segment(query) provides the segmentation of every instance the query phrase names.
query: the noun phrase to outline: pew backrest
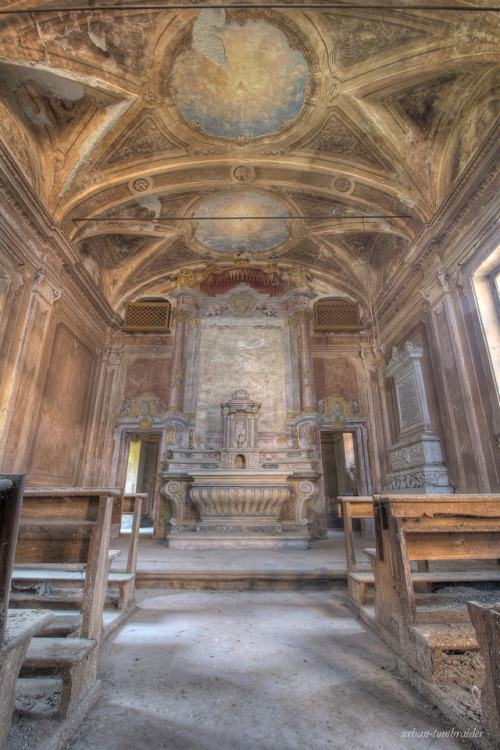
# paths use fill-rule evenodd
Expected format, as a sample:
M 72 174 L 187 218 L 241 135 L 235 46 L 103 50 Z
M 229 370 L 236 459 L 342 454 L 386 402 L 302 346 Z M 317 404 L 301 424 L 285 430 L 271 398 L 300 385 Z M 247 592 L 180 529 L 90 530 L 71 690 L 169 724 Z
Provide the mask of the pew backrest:
M 500 556 L 500 495 L 374 495 L 374 511 L 377 560 L 389 567 L 403 620 L 408 624 L 415 622 L 416 608 L 413 582 L 427 577 L 425 573 L 411 573 L 410 561 L 446 561 L 497 560 Z
M 109 545 L 113 499 L 121 495 L 121 490 L 104 488 L 25 488 L 15 559 L 15 563 L 44 564 L 80 564 L 85 571 L 85 579 L 82 604 L 82 620 L 81 637 L 99 640 L 102 626 L 102 615 L 106 594 L 109 565 Z
M 0 479 L 0 611 L 0 649 L 3 645 L 5 638 L 13 565 L 20 521 L 25 481 L 25 474 L 1 474 Z
M 357 572 L 357 567 L 358 563 L 356 557 L 352 519 L 373 518 L 373 496 L 338 496 L 339 516 L 343 519 L 346 550 L 346 560 L 347 572 Z

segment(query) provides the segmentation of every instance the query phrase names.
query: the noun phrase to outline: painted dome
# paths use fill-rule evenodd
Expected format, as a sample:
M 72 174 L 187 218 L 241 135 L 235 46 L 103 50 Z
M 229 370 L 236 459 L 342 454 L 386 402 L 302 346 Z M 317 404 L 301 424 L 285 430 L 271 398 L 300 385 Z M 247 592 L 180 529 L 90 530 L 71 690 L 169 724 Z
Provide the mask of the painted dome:
M 196 231 L 196 239 L 201 243 L 215 250 L 224 251 L 246 250 L 255 252 L 269 250 L 288 238 L 288 230 L 284 221 L 289 215 L 287 208 L 280 202 L 269 196 L 250 192 L 248 193 L 226 193 L 210 198 L 195 210 L 194 219 L 200 219 Z
M 304 101 L 304 89 L 309 73 L 306 61 L 300 52 L 291 48 L 284 34 L 277 28 L 263 21 L 248 21 L 242 26 L 234 22 L 208 26 L 202 33 L 194 26 L 192 48 L 180 54 L 175 63 L 172 76 L 177 105 L 186 119 L 198 121 L 205 132 L 213 136 L 234 137 L 239 135 L 255 137 L 276 132 L 283 122 L 295 119 L 301 111 Z

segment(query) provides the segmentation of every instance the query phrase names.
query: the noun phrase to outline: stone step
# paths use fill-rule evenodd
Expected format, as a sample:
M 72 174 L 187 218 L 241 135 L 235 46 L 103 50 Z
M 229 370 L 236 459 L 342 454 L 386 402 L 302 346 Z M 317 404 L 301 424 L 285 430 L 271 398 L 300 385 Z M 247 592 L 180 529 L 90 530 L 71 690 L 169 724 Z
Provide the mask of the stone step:
M 206 590 L 236 590 L 240 591 L 253 590 L 263 591 L 300 590 L 317 590 L 342 589 L 347 587 L 347 575 L 345 571 L 315 572 L 250 571 L 240 572 L 210 571 L 206 572 L 156 571 L 136 573 L 136 588 L 154 588 L 177 589 Z

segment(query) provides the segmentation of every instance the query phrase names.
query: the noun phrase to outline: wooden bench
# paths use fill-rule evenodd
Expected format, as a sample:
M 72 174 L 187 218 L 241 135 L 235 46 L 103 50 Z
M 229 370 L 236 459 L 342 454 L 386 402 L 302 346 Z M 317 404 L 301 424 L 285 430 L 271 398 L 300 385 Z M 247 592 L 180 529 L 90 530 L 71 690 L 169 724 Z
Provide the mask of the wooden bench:
M 96 673 L 110 560 L 109 555 L 110 528 L 113 498 L 119 490 L 110 489 L 51 489 L 42 488 L 25 490 L 15 557 L 16 562 L 36 566 L 40 564 L 62 564 L 85 565 L 79 638 L 40 637 L 33 640 L 28 648 L 20 677 L 54 673 L 62 678 L 62 693 L 57 715 L 61 718 L 69 716 L 87 697 L 96 684 Z
M 372 571 L 359 571 L 356 556 L 352 519 L 373 519 L 373 496 L 338 496 L 339 516 L 343 519 L 344 525 L 348 590 L 348 595 L 351 600 L 364 605 L 367 601 L 367 586 L 374 586 L 374 576 Z
M 83 586 L 85 578 L 85 564 L 77 565 L 69 565 L 69 561 L 53 563 L 49 566 L 41 561 L 37 566 L 30 565 L 16 564 L 12 576 L 13 586 L 23 589 L 27 589 L 37 587 L 49 596 L 52 585 L 56 585 L 62 588 L 73 588 L 77 586 Z M 108 572 L 108 586 L 119 590 L 117 609 L 126 609 L 132 601 L 135 588 L 135 569 L 130 569 L 130 564 L 135 559 L 131 556 L 132 540 L 129 551 L 129 557 L 126 572 Z M 120 490 L 107 490 L 113 499 L 113 509 L 118 501 L 122 505 L 123 497 Z M 25 498 L 38 497 L 46 490 L 26 488 L 25 493 Z M 120 554 L 118 550 L 109 552 L 110 562 Z M 74 489 L 63 489 L 68 497 L 73 495 Z M 137 560 L 137 542 L 133 552 Z M 68 606 L 74 605 L 74 601 L 68 598 Z M 63 606 L 60 601 L 57 606 Z M 17 597 L 22 601 L 22 597 Z
M 500 602 L 490 607 L 476 602 L 468 602 L 467 607 L 483 657 L 485 666 L 485 680 L 481 690 L 481 705 L 484 725 L 488 733 L 500 747 Z
M 9 610 L 11 576 L 20 521 L 25 475 L 0 475 L 0 546 L 2 553 L 0 557 L 0 747 L 2 747 L 10 726 L 15 700 L 18 675 L 32 637 L 41 631 L 53 617 L 53 613 L 49 611 L 27 610 Z
M 415 585 L 420 584 L 444 583 L 449 584 L 470 584 L 485 582 L 497 585 L 500 581 L 500 572 L 496 562 L 500 555 L 500 495 L 428 495 L 380 496 L 374 495 L 374 507 L 376 550 L 365 550 L 370 559 L 375 578 L 375 617 L 378 624 L 398 641 L 401 655 L 411 666 L 432 683 L 446 680 L 444 666 L 448 656 L 478 651 L 479 647 L 465 607 L 457 610 L 430 606 L 417 608 Z M 452 570 L 430 569 L 430 561 L 454 561 Z M 411 568 L 412 561 L 423 565 L 425 569 L 416 571 Z M 474 569 L 468 569 L 461 564 L 473 561 Z

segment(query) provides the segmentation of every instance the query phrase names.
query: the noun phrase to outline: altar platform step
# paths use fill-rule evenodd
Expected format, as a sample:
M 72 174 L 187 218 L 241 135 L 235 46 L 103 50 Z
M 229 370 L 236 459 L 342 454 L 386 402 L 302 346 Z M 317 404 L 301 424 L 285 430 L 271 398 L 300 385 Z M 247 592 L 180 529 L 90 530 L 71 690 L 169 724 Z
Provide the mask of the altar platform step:
M 171 572 L 142 573 L 136 577 L 136 587 L 141 588 L 182 589 L 201 590 L 230 590 L 245 591 L 250 590 L 263 591 L 301 590 L 319 591 L 347 587 L 347 578 L 345 574 L 339 573 L 295 573 L 289 574 L 279 571 L 268 573 L 257 571 L 247 571 L 239 574 L 213 570 L 203 574 L 192 572 L 187 573 Z
M 141 533 L 139 545 L 136 579 L 136 585 L 141 588 L 228 590 L 322 590 L 347 587 L 347 580 L 344 535 L 342 530 L 329 530 L 328 539 L 309 543 L 308 549 L 295 550 L 237 549 L 171 549 L 164 540 L 156 540 Z M 123 551 L 121 556 L 113 562 L 112 570 L 121 570 L 126 563 L 126 555 Z M 360 537 L 356 540 L 361 558 L 361 549 L 367 546 L 367 540 Z M 118 548 L 120 544 L 126 545 L 126 538 L 113 539 L 113 547 Z
M 170 535 L 165 541 L 169 549 L 186 550 L 234 550 L 239 552 L 245 550 L 265 550 L 269 551 L 294 550 L 307 550 L 309 546 L 308 538 L 302 534 L 286 533 L 275 534 L 258 532 L 246 533 L 239 533 L 235 532 L 227 533 L 199 532 L 201 533 L 182 533 Z

